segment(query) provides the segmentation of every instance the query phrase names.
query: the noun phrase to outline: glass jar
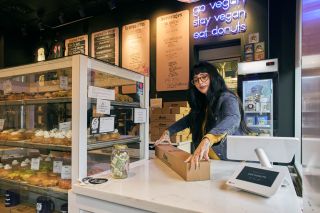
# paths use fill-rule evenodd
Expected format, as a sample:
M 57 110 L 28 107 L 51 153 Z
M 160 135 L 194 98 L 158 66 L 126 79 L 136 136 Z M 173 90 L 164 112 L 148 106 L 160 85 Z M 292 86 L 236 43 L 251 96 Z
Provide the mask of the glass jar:
M 126 178 L 128 177 L 129 169 L 129 159 L 128 147 L 125 145 L 114 145 L 113 148 L 111 158 L 111 172 L 113 176 L 113 178 L 121 179 Z

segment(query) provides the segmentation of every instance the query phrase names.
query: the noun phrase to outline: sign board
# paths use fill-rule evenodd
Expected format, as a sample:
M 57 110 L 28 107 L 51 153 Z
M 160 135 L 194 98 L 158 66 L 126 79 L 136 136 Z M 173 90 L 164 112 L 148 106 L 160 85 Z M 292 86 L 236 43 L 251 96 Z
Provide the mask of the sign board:
M 59 130 L 62 131 L 67 131 L 71 130 L 71 122 L 61 122 L 63 123 L 59 123 Z
M 111 28 L 113 29 L 109 29 L 93 33 L 92 32 L 91 41 L 92 49 L 91 53 L 93 57 L 98 59 L 112 64 L 119 65 L 119 28 Z
M 131 70 L 138 72 L 145 75 L 149 75 L 150 63 L 150 29 L 149 24 L 150 26 L 149 20 L 143 20 L 145 21 L 138 22 L 131 24 L 123 26 L 122 31 L 122 67 Z
M 145 123 L 146 121 L 147 113 L 147 109 L 139 108 L 134 108 L 134 123 Z
M 91 98 L 97 98 L 111 100 L 115 100 L 115 90 L 113 89 L 106 89 L 98 87 L 90 86 L 89 85 L 88 92 L 88 97 Z
M 65 56 L 69 56 L 77 54 L 81 54 L 88 55 L 88 35 L 83 35 L 78 37 L 70 38 L 65 40 Z
M 184 90 L 188 89 L 189 81 L 189 13 L 188 9 L 183 11 L 163 16 L 157 17 L 156 52 L 156 91 L 163 91 Z
M 102 114 L 110 114 L 110 112 L 111 106 L 110 101 L 102 99 L 99 99 L 98 97 L 97 101 L 96 112 Z

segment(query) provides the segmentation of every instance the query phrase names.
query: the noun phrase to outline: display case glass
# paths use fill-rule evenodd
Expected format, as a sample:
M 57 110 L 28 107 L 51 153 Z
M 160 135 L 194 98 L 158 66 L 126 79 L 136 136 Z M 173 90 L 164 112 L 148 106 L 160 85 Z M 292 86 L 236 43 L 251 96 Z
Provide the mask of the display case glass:
M 55 208 L 56 212 L 66 208 L 68 190 L 72 188 L 72 184 L 80 178 L 108 171 L 110 167 L 110 162 L 112 146 L 116 144 L 126 145 L 132 162 L 147 158 L 147 135 L 148 123 L 134 121 L 134 114 L 135 108 L 148 108 L 148 78 L 142 75 L 80 55 L 60 59 L 0 70 L 0 185 L 1 195 L 10 194 L 13 201 L 18 199 L 20 204 L 11 204 L 17 208 L 25 208 L 26 213 L 29 207 L 33 212 L 35 208 Z M 100 121 L 98 133 L 92 127 L 92 123 L 96 118 Z M 6 199 L 3 195 L 1 199 Z

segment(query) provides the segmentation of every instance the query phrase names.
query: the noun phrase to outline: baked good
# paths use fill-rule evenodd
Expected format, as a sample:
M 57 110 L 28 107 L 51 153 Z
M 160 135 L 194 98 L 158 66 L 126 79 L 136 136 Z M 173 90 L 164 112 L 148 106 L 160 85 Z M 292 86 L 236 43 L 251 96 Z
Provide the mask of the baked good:
M 2 177 L 6 178 L 12 171 L 12 166 L 8 164 L 7 163 L 4 167 L 4 169 L 0 175 L 2 175 L 0 177 Z
M 45 98 L 52 98 L 52 94 L 50 92 L 46 92 L 44 95 Z
M 13 171 L 18 170 L 20 169 L 20 164 L 17 160 L 13 160 L 11 164 L 12 168 L 12 170 L 15 170 Z
M 71 189 L 71 180 L 69 179 L 60 179 L 58 184 L 59 188 L 64 189 Z
M 104 134 L 100 134 L 97 138 L 98 141 L 107 141 L 111 139 L 110 134 L 108 133 Z
M 1 132 L 0 136 L 0 140 L 7 140 L 10 133 L 11 133 L 15 130 L 12 129 L 8 129 L 10 130 L 5 130 Z
M 63 145 L 65 142 L 65 137 L 64 132 L 60 131 L 58 132 L 56 132 L 54 136 L 54 142 L 52 143 L 59 145 Z
M 24 132 L 25 139 L 30 139 L 34 136 L 35 132 L 35 130 L 28 130 Z
M 70 146 L 71 146 L 72 142 L 72 130 L 69 130 L 65 135 L 65 145 Z
M 46 144 L 50 144 L 53 143 L 53 137 L 51 137 L 50 133 L 48 131 L 44 131 L 43 137 L 43 141 L 42 142 Z
M 120 134 L 117 132 L 112 132 L 114 133 L 110 133 L 110 138 L 113 139 L 119 139 L 120 138 Z
M 42 99 L 44 97 L 40 94 L 38 93 L 34 95 L 34 98 L 37 99 Z
M 8 136 L 7 140 L 14 141 L 24 140 L 24 134 L 18 131 L 14 132 L 11 132 Z
M 32 139 L 31 141 L 35 143 L 43 143 L 44 137 L 44 131 L 40 130 L 37 130 L 32 138 Z

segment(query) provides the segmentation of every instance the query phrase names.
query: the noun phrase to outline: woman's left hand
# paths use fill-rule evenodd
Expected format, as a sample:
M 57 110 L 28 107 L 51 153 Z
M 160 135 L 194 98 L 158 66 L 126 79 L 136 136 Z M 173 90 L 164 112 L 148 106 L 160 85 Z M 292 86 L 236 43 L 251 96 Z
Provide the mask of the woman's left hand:
M 207 138 L 203 138 L 199 145 L 195 151 L 193 155 L 189 156 L 189 158 L 184 162 L 191 162 L 190 168 L 195 167 L 196 170 L 200 165 L 200 159 L 201 161 L 204 157 L 205 160 L 209 160 L 209 155 L 208 157 L 210 147 L 211 145 L 210 140 Z

